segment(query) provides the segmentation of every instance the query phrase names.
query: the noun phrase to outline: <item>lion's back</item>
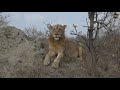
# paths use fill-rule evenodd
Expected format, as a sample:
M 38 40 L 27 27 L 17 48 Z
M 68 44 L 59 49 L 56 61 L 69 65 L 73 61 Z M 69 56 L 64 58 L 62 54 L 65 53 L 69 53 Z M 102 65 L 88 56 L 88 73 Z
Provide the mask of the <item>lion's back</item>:
M 75 58 L 79 57 L 79 47 L 80 49 L 79 45 L 71 40 L 68 40 L 68 38 L 65 42 L 65 51 L 64 52 L 65 56 L 69 57 L 73 58 L 71 57 Z

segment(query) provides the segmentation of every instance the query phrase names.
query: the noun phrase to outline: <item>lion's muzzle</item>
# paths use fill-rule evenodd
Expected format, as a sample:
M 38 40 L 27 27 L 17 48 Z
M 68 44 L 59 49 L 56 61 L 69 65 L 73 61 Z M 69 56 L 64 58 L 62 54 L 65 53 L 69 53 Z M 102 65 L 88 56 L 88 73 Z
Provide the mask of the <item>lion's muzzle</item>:
M 53 36 L 55 40 L 59 40 L 60 39 L 60 35 L 53 35 Z

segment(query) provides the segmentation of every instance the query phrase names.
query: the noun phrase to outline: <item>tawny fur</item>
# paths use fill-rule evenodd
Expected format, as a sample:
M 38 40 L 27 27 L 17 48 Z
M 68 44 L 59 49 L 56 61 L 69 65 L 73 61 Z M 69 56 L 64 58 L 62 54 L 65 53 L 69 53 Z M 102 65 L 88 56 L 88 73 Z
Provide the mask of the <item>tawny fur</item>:
M 61 60 L 62 60 L 64 56 L 76 58 L 80 58 L 82 60 L 83 51 L 82 46 L 81 48 L 79 44 L 78 46 L 78 44 L 67 39 L 65 37 L 64 30 L 65 32 L 66 25 L 63 26 L 58 24 L 57 25 L 51 26 L 52 25 L 48 26 L 48 28 L 51 32 L 48 40 L 49 44 L 49 51 L 45 58 L 44 63 L 44 65 L 49 65 L 51 61 L 52 57 L 57 55 L 57 56 L 53 62 L 52 65 L 53 68 L 58 68 Z M 59 36 L 59 40 L 55 40 L 56 36 L 54 35 L 58 35 Z

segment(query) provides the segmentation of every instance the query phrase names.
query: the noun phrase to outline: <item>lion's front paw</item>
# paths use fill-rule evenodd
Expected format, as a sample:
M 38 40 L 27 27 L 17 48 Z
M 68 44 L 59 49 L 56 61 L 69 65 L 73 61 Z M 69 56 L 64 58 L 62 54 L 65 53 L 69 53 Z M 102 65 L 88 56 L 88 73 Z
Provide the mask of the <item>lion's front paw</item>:
M 46 59 L 44 61 L 44 65 L 46 65 L 46 66 L 50 64 L 50 60 Z
M 59 63 L 58 62 L 54 62 L 52 65 L 53 68 L 55 69 L 59 68 Z

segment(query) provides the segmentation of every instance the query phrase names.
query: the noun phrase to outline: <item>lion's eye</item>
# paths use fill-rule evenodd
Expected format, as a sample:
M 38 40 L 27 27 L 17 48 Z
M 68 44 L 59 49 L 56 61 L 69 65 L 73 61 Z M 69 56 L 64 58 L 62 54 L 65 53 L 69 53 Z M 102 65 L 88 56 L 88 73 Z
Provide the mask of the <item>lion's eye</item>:
M 61 30 L 63 29 L 58 29 Z

